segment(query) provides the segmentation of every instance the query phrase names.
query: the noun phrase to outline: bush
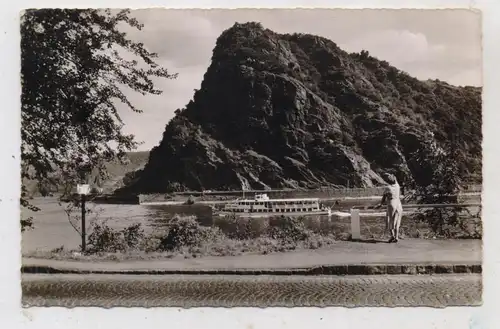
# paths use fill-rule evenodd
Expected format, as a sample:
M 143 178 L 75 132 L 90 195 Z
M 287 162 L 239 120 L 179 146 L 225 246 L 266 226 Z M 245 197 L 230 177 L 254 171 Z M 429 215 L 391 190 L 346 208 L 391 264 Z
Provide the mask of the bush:
M 127 247 L 135 249 L 139 247 L 141 243 L 143 243 L 146 238 L 144 231 L 141 224 L 137 223 L 125 228 L 121 231 L 122 234 L 124 239 L 124 243 L 125 243 Z
M 306 240 L 311 234 L 311 231 L 306 228 L 303 218 L 299 217 L 289 217 L 282 216 L 278 217 L 274 217 L 269 219 L 269 237 L 280 240 L 284 242 L 294 243 L 294 242 Z
M 450 228 L 459 226 L 460 219 L 459 214 L 460 210 L 453 208 L 433 208 L 435 209 L 426 210 L 421 212 L 414 215 L 414 218 L 420 221 L 427 223 L 432 231 L 438 235 L 438 236 L 447 237 L 451 236 L 450 232 Z
M 414 198 L 420 203 L 439 204 L 458 203 L 458 196 L 463 187 L 464 173 L 459 165 L 462 154 L 459 152 L 462 141 L 458 139 L 458 132 L 455 132 L 447 142 L 442 146 L 433 141 L 427 143 L 417 150 L 411 160 L 415 168 L 420 172 L 420 176 L 416 175 L 417 178 Z M 448 208 L 435 208 L 427 210 L 423 210 L 413 218 L 425 222 L 429 225 L 433 232 L 442 237 L 451 237 L 456 236 L 458 230 L 462 230 L 464 237 L 482 237 L 480 211 L 477 215 L 474 222 L 479 223 L 477 227 L 469 228 L 469 224 L 472 215 L 466 207 L 455 207 L 451 206 Z M 464 216 L 467 212 L 469 216 Z
M 314 233 L 324 234 L 325 233 L 329 233 L 328 230 L 329 229 L 328 225 L 325 225 L 321 219 L 316 217 L 307 217 L 303 219 L 305 227 L 310 230 Z
M 467 208 L 461 207 L 455 207 L 453 208 L 436 208 L 420 212 L 414 215 L 413 219 L 427 224 L 435 236 L 443 238 L 453 238 L 482 239 L 482 225 L 481 214 L 480 210 L 477 214 L 472 214 Z
M 211 227 L 202 227 L 198 222 L 195 216 L 183 217 L 175 216 L 169 224 L 169 227 L 167 235 L 161 239 L 159 247 L 162 250 L 169 250 L 167 251 L 177 250 L 183 247 L 198 247 L 202 245 L 202 243 L 217 240 L 220 236 L 220 231 Z
M 246 224 L 247 218 L 239 218 L 233 215 L 230 216 L 220 218 L 216 218 L 214 222 L 215 226 L 219 228 L 225 235 L 232 239 L 247 239 Z
M 115 252 L 124 250 L 125 248 L 124 238 L 121 236 L 120 231 L 115 230 L 111 228 L 105 224 L 95 224 L 92 233 L 88 236 L 87 241 L 87 246 L 86 253 L 111 252 Z
M 193 196 L 191 194 L 188 199 L 184 202 L 184 205 L 191 205 L 195 204 L 195 200 Z
M 341 229 L 332 224 L 330 221 L 325 222 L 318 218 L 302 217 L 285 217 L 285 216 L 270 218 L 244 218 L 232 216 L 215 219 L 214 225 L 220 229 L 228 238 L 237 240 L 260 239 L 258 238 L 277 240 L 280 244 L 287 243 L 295 243 L 298 241 L 304 241 L 314 233 L 324 235 L 331 235 Z
M 269 219 L 265 218 L 253 218 L 255 219 L 250 219 L 246 225 L 248 234 L 247 233 L 248 238 L 253 239 L 266 235 L 270 227 Z
M 215 225 L 227 236 L 232 239 L 243 240 L 256 238 L 266 234 L 269 226 L 268 220 L 265 218 L 241 218 L 233 215 L 215 220 Z
M 102 252 L 116 252 L 120 251 L 122 252 L 132 250 L 147 250 L 152 249 L 147 245 L 151 245 L 153 239 L 146 237 L 141 224 L 139 223 L 131 225 L 121 230 L 117 230 L 110 227 L 104 223 L 105 224 L 95 224 L 91 233 L 87 239 L 87 248 L 86 252 L 92 254 Z

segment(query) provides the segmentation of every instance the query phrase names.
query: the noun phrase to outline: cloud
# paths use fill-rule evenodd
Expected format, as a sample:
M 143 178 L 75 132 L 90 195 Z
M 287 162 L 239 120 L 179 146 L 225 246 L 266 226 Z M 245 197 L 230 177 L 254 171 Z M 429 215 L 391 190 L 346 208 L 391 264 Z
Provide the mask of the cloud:
M 163 58 L 167 59 L 174 64 L 175 67 L 184 67 L 195 66 L 208 63 L 210 59 L 212 50 L 215 45 L 215 41 L 220 33 L 219 29 L 215 28 L 210 20 L 186 10 L 172 10 L 159 9 L 155 10 L 146 10 L 134 11 L 133 14 L 140 22 L 144 23 L 144 28 L 140 31 L 132 31 L 129 33 L 132 38 L 141 41 L 147 46 L 149 50 L 157 53 Z
M 431 43 L 426 35 L 405 30 L 382 30 L 368 33 L 339 46 L 346 50 L 358 52 L 362 50 L 368 50 L 370 54 L 380 59 L 388 61 L 392 65 L 420 79 L 440 79 L 456 85 L 481 85 L 481 49 L 478 44 L 465 47 L 459 44 Z
M 420 33 L 413 33 L 405 30 L 395 31 L 397 30 L 374 31 L 357 38 L 346 44 L 341 45 L 345 50 L 358 52 L 362 50 L 369 50 L 375 56 L 381 59 L 387 60 L 397 66 L 408 63 L 425 62 L 441 56 L 446 50 L 445 45 L 431 45 L 424 34 Z

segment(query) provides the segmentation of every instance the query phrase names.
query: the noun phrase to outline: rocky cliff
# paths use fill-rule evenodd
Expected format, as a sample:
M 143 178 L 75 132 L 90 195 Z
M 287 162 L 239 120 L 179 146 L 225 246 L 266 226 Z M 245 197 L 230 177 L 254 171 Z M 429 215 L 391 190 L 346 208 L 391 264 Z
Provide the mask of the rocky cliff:
M 300 34 L 282 35 L 263 28 L 259 23 L 236 24 L 221 34 L 213 51 L 212 61 L 204 77 L 201 87 L 184 109 L 177 110 L 175 116 L 167 125 L 161 141 L 151 152 L 147 165 L 130 189 L 143 194 L 188 189 L 221 189 L 299 187 L 316 187 L 322 185 L 344 185 L 368 187 L 384 182 L 380 175 L 385 172 L 394 173 L 402 182 L 412 181 L 418 173 L 411 163 L 412 154 L 431 138 L 438 143 L 446 143 L 452 134 L 459 140 L 461 166 L 465 177 L 481 177 L 481 89 L 474 87 L 458 87 L 436 80 L 420 81 L 393 67 L 387 62 L 371 57 L 367 51 L 350 54 L 339 48 L 334 42 L 317 36 Z

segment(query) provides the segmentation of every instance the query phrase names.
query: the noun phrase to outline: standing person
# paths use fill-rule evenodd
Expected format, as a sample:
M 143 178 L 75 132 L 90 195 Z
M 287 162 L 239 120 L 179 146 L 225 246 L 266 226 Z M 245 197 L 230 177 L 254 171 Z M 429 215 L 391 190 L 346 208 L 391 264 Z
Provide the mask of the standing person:
M 391 236 L 388 242 L 391 243 L 397 243 L 399 239 L 399 230 L 403 211 L 400 196 L 400 187 L 397 181 L 395 176 L 391 174 L 384 175 L 384 180 L 389 184 L 386 188 L 379 206 L 380 208 L 387 201 L 386 220 L 386 231 L 389 230 Z

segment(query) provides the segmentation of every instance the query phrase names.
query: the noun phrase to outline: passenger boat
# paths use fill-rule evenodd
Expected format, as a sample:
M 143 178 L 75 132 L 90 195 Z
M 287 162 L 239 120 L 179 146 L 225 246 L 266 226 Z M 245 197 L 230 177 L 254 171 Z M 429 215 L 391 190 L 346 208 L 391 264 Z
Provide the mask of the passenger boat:
M 267 217 L 284 215 L 285 216 L 305 216 L 318 215 L 331 216 L 331 209 L 321 205 L 318 198 L 277 199 L 270 199 L 267 194 L 257 194 L 254 199 L 239 199 L 230 202 L 225 205 L 218 215 L 223 216 L 235 215 L 239 217 Z

